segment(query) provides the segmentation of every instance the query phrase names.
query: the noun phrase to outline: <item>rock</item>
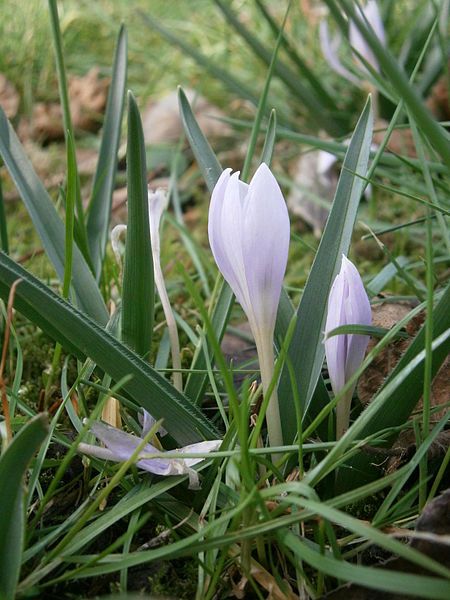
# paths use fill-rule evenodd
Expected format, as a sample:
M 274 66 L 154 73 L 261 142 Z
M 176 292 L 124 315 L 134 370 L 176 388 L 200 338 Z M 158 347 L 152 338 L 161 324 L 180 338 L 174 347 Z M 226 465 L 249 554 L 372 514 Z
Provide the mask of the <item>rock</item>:
M 143 128 L 146 145 L 177 142 L 183 134 L 183 129 L 179 113 L 178 94 L 174 91 L 164 96 L 156 102 L 150 101 L 142 113 Z M 185 93 L 192 107 L 197 120 L 204 134 L 208 139 L 228 136 L 232 133 L 230 126 L 217 118 L 225 118 L 225 114 L 218 108 L 207 101 L 204 97 L 197 94 L 191 89 L 186 89 Z
M 335 156 L 329 152 L 315 150 L 302 154 L 297 161 L 292 174 L 293 186 L 287 199 L 288 206 L 292 213 L 300 217 L 313 228 L 315 236 L 319 237 L 325 225 L 337 185 L 339 173 Z

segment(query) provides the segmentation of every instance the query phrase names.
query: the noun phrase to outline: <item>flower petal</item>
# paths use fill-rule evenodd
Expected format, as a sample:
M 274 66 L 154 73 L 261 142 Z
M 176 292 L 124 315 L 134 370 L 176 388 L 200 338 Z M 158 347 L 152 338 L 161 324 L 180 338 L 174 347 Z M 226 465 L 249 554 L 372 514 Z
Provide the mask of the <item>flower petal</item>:
M 206 441 L 193 444 L 184 447 L 179 450 L 182 453 L 208 453 L 217 450 L 220 446 L 223 440 L 213 440 L 209 441 Z M 187 458 L 183 460 L 189 468 L 190 467 L 206 459 L 202 458 Z
M 331 40 L 329 33 L 327 21 L 321 20 L 319 27 L 319 36 L 322 53 L 325 59 L 333 70 L 353 84 L 359 86 L 359 80 L 347 69 L 341 63 L 338 56 L 338 50 L 342 40 L 341 39 L 340 35 L 335 35 Z
M 91 427 L 91 430 L 94 434 L 115 456 L 117 461 L 127 461 L 135 451 L 138 445 L 142 443 L 142 438 L 130 434 L 101 422 L 94 422 Z M 170 475 L 171 467 L 168 460 L 158 458 L 152 459 L 145 458 L 136 462 L 137 466 L 143 469 L 158 475 Z M 160 454 L 159 450 L 150 444 L 146 444 L 140 454 Z
M 168 205 L 168 194 L 162 188 L 158 188 L 155 193 L 148 189 L 148 199 L 149 219 L 152 250 L 153 254 L 157 253 L 158 258 L 160 253 L 160 243 L 159 228 L 162 216 Z
M 325 340 L 325 351 L 328 370 L 333 391 L 336 395 L 341 390 L 345 383 L 345 370 L 347 351 L 347 341 L 345 335 L 337 335 Z M 325 332 L 327 333 L 340 326 L 346 324 L 345 304 L 344 302 L 347 291 L 341 267 L 340 273 L 336 276 L 329 294 L 327 316 L 325 328 Z
M 288 257 L 290 234 L 290 224 L 286 204 L 279 186 L 276 180 L 267 165 L 263 163 L 259 167 L 251 181 L 244 207 L 243 240 L 243 257 L 245 265 L 245 275 L 249 293 L 250 303 L 259 327 L 271 331 L 274 327 L 279 300 Z
M 232 289 L 238 301 L 247 313 L 249 305 L 248 293 L 242 254 L 242 207 L 248 186 L 239 181 L 239 173 L 237 172 L 230 176 L 231 169 L 226 169 L 220 177 L 213 191 L 209 212 L 208 234 L 212 251 L 217 264 L 225 279 Z
M 348 296 L 346 304 L 346 318 L 347 324 L 371 325 L 372 321 L 372 317 L 370 303 L 361 278 L 357 269 L 344 255 L 342 265 L 348 286 Z M 348 380 L 360 365 L 364 358 L 365 353 L 370 338 L 366 335 L 359 335 L 353 334 L 348 336 L 347 356 L 345 368 L 345 379 Z

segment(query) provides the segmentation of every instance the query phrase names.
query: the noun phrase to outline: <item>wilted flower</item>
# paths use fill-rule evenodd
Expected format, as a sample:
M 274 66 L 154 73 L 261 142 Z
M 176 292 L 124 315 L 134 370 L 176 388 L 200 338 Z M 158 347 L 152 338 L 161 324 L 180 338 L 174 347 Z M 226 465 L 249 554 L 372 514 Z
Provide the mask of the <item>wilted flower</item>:
M 180 350 L 178 333 L 176 324 L 165 285 L 160 259 L 160 239 L 159 228 L 162 216 L 168 205 L 168 196 L 166 192 L 160 188 L 153 192 L 148 189 L 148 197 L 149 219 L 151 241 L 154 272 L 155 281 L 168 327 L 171 349 L 174 386 L 180 391 L 182 391 L 182 382 Z
M 176 324 L 165 285 L 163 274 L 160 261 L 160 236 L 159 229 L 162 216 L 168 205 L 168 195 L 163 189 L 159 188 L 154 192 L 148 189 L 148 202 L 149 224 L 152 252 L 152 257 L 155 282 L 167 324 L 170 341 L 173 371 L 173 382 L 175 387 L 182 392 L 182 382 L 180 350 L 178 333 Z M 117 263 L 121 266 L 120 238 L 127 230 L 127 226 L 123 224 L 119 224 L 114 227 L 111 233 L 111 244 Z
M 274 358 L 273 353 L 273 336 L 282 283 L 287 263 L 290 233 L 289 217 L 284 199 L 278 184 L 268 166 L 263 163 L 257 170 L 249 185 L 239 180 L 239 172 L 231 173 L 231 169 L 226 169 L 220 177 L 213 191 L 209 213 L 208 231 L 211 248 L 217 264 L 247 316 L 255 341 L 259 358 L 263 388 L 266 392 L 272 378 Z M 282 443 L 281 428 L 277 397 L 274 393 L 270 400 L 266 416 L 270 443 L 276 445 Z
M 129 459 L 143 441 L 143 438 L 128 433 L 102 422 L 94 422 L 91 426 L 91 431 L 106 447 L 80 443 L 78 449 L 84 453 L 105 460 L 110 460 L 116 462 L 123 462 Z M 147 442 L 140 452 L 135 465 L 144 470 L 160 476 L 189 474 L 189 488 L 198 490 L 199 484 L 198 474 L 192 467 L 205 459 L 202 458 L 167 458 L 161 457 L 162 452 Z M 215 450 L 221 445 L 221 440 L 213 440 L 193 444 L 174 451 L 182 454 L 195 453 L 204 454 Z M 156 453 L 159 457 L 151 458 Z
M 328 311 L 325 332 L 327 333 L 338 327 L 346 325 L 370 325 L 372 321 L 370 303 L 359 274 L 354 264 L 343 255 L 340 272 L 336 277 L 330 292 L 328 303 Z M 329 375 L 334 394 L 337 395 L 361 364 L 369 341 L 369 336 L 354 334 L 342 334 L 325 339 L 325 350 Z M 348 426 L 353 387 L 338 404 L 336 409 L 337 419 L 336 434 L 338 438 L 342 436 Z
M 341 37 L 338 33 L 331 38 L 326 21 L 320 22 L 319 35 L 323 55 L 333 70 L 355 85 L 359 85 L 359 81 L 356 76 L 343 66 L 338 57 L 338 52 L 341 42 Z M 351 46 L 355 51 L 355 60 L 362 70 L 365 71 L 366 67 L 359 58 L 360 55 L 375 71 L 379 71 L 378 61 L 354 22 L 350 20 L 349 25 L 349 42 Z M 382 44 L 385 45 L 385 34 L 382 20 L 376 0 L 370 0 L 360 9 L 360 13 L 364 21 L 368 23 Z

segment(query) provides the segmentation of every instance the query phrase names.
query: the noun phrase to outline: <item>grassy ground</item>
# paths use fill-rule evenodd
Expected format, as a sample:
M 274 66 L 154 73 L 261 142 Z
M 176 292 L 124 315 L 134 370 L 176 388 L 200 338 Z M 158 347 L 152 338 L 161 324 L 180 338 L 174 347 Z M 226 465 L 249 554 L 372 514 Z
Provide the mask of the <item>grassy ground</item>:
M 269 450 L 263 458 L 259 446 L 239 459 L 218 458 L 205 470 L 200 493 L 187 490 L 186 478 L 142 476 L 134 465 L 122 473 L 123 466 L 79 456 L 75 451 L 82 418 L 94 414 L 108 395 L 120 397 L 124 430 L 139 433 L 137 402 L 127 388 L 110 391 L 111 381 L 99 368 L 86 379 L 83 364 L 64 352 L 55 363 L 55 342 L 17 311 L 6 372 L 8 398 L 18 407 L 12 421 L 15 437 L 34 414 L 47 407 L 53 420 L 49 451 L 38 454 L 29 471 L 28 521 L 18 595 L 77 598 L 131 591 L 181 598 L 262 597 L 280 585 L 273 598 L 318 598 L 345 582 L 365 582 L 380 593 L 415 587 L 401 568 L 391 582 L 388 572 L 359 571 L 361 565 L 379 565 L 383 558 L 401 556 L 418 564 L 419 559 L 385 531 L 408 538 L 425 503 L 445 487 L 448 444 L 427 462 L 427 446 L 445 430 L 444 415 L 429 404 L 433 368 L 431 347 L 433 323 L 443 330 L 448 317 L 440 304 L 449 274 L 448 181 L 444 155 L 431 148 L 433 138 L 415 139 L 416 157 L 391 155 L 372 172 L 372 195 L 361 203 L 349 251 L 376 303 L 386 296 L 408 301 L 408 309 L 424 301 L 425 366 L 414 381 L 405 376 L 377 415 L 383 422 L 380 435 L 398 425 L 410 440 L 403 449 L 412 459 L 389 472 L 390 457 L 370 437 L 363 441 L 379 454 L 359 467 L 352 444 L 363 435 L 364 407 L 356 396 L 351 419 L 359 433 L 347 441 L 335 442 L 333 412 L 306 436 L 304 456 L 296 443 L 286 451 L 284 465 L 274 468 Z M 276 38 L 254 2 L 243 0 L 230 3 L 241 22 L 269 51 L 269 61 L 262 51 L 252 51 L 210 0 L 66 2 L 58 3 L 67 74 L 82 75 L 95 65 L 109 77 L 118 26 L 126 24 L 129 39 L 127 88 L 133 90 L 141 107 L 180 86 L 193 88 L 223 110 L 229 119 L 238 119 L 232 138 L 211 143 L 222 165 L 243 165 L 257 108 L 249 95 L 261 96 Z M 324 12 L 312 2 L 293 6 L 285 30 L 294 47 L 333 102 L 331 110 L 308 106 L 308 94 L 298 87 L 308 79 L 291 65 L 287 49 L 280 49 L 281 60 L 302 76 L 272 78 L 266 107 L 277 107 L 279 125 L 272 166 L 288 195 L 298 156 L 330 139 L 348 140 L 363 107 L 368 86 L 350 86 L 321 58 L 316 27 Z M 165 156 L 150 172 L 150 178 L 174 176 L 174 155 L 181 152 L 178 185 L 185 228 L 180 228 L 173 213 L 165 219 L 161 258 L 172 307 L 178 318 L 183 369 L 195 367 L 195 343 L 212 355 L 211 335 L 202 333 L 205 305 L 212 314 L 217 299 L 216 274 L 206 235 L 210 194 L 187 144 L 181 149 L 148 148 L 149 158 Z M 14 84 L 22 97 L 18 119 L 30 117 L 35 102 L 58 100 L 58 87 L 47 2 L 40 0 L 19 3 L 3 0 L 0 24 L 0 71 Z M 198 401 L 226 439 L 223 449 L 232 453 L 249 445 L 260 406 L 248 381 L 239 386 L 239 406 L 234 414 L 226 372 L 214 361 L 207 365 L 208 389 Z M 1 168 L 11 256 L 55 290 L 61 290 L 53 267 L 6 170 Z M 392 51 L 413 64 L 427 38 L 415 26 L 428 15 L 425 3 L 404 3 L 384 3 L 386 25 Z M 317 238 L 299 217 L 292 217 L 290 255 L 284 284 L 295 307 L 303 297 L 315 256 L 322 256 Z M 62 180 L 47 185 L 60 215 L 65 217 L 63 197 L 67 190 L 65 143 L 28 148 L 44 182 L 59 172 Z M 237 302 L 230 313 L 237 363 L 234 375 L 239 382 L 254 368 L 254 350 Z M 150 362 L 170 377 L 169 345 L 161 303 L 156 303 Z M 121 271 L 108 246 L 100 286 L 110 313 L 123 297 Z M 198 63 L 150 27 L 144 16 L 149 14 L 172 34 L 206 57 L 207 65 Z M 416 582 L 425 597 L 445 597 L 443 572 L 437 564 L 428 566 L 435 579 Z M 390 77 L 378 83 L 394 101 L 381 101 L 382 131 L 393 114 L 397 90 Z M 414 393 L 419 398 L 425 389 L 425 401 L 412 420 L 398 415 Z M 76 140 L 77 148 L 99 149 L 99 135 L 85 134 Z M 81 176 L 82 197 L 87 202 L 92 188 L 92 173 Z M 314 412 L 302 424 L 306 428 L 323 407 L 323 396 L 310 401 Z M 256 168 L 264 140 L 262 133 L 258 138 L 251 166 Z M 296 420 L 294 385 L 290 387 L 290 421 Z M 126 184 L 124 159 L 119 162 L 118 187 Z M 380 284 L 376 277 L 390 264 L 393 274 Z M 271 6 L 271 13 L 279 24 L 285 7 Z M 415 123 L 412 113 L 403 112 L 398 124 Z M 234 78 L 224 82 L 211 63 Z M 162 442 L 167 449 L 179 445 L 174 437 Z M 172 407 L 173 397 L 162 395 L 158 401 Z M 114 215 L 115 222 L 127 219 L 123 209 Z M 432 70 L 434 54 L 419 75 Z M 231 427 L 218 409 L 223 401 Z M 325 367 L 325 395 L 331 391 Z M 170 409 L 164 408 L 165 421 L 170 423 Z M 85 344 L 79 357 L 90 356 Z M 405 51 L 408 35 L 415 42 Z M 195 429 L 186 416 L 186 430 Z M 382 401 L 373 389 L 374 403 Z

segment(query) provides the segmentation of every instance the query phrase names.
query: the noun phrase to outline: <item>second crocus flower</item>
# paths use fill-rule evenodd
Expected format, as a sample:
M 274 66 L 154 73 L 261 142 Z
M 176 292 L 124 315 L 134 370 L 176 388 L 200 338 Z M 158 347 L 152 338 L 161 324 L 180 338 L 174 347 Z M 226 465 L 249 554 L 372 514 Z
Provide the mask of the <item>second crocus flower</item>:
M 290 234 L 289 218 L 284 198 L 277 182 L 267 165 L 262 163 L 249 184 L 240 181 L 238 172 L 231 174 L 231 169 L 225 169 L 214 188 L 210 205 L 208 231 L 211 248 L 218 267 L 231 288 L 247 316 L 256 345 L 259 359 L 263 389 L 266 392 L 272 378 L 274 364 L 273 337 L 279 300 L 287 262 Z M 271 397 L 266 415 L 270 445 L 279 445 L 283 442 L 277 397 L 275 391 Z
M 347 257 L 343 254 L 340 272 L 335 279 L 330 292 L 328 303 L 328 310 L 325 330 L 326 334 L 336 328 L 345 325 L 370 325 L 372 321 L 370 303 L 362 281 L 357 269 Z M 325 339 L 325 350 L 329 375 L 334 394 L 337 395 L 362 363 L 369 340 L 369 336 L 356 334 L 341 334 Z M 354 390 L 354 386 L 345 395 L 336 407 L 336 438 L 340 438 L 348 427 L 352 395 Z

